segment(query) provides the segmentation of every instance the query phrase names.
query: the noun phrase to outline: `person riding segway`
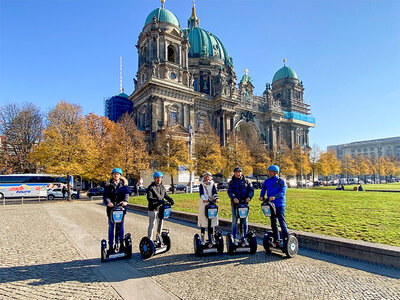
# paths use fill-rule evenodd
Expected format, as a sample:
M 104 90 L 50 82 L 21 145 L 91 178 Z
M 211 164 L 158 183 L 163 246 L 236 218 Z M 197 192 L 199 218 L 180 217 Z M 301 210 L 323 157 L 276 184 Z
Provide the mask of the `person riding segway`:
M 126 211 L 125 207 L 129 200 L 128 181 L 122 176 L 123 172 L 120 168 L 114 168 L 112 171 L 112 177 L 106 185 L 104 190 L 103 199 L 104 204 L 107 206 L 107 214 L 109 227 L 108 230 L 108 250 L 107 247 L 107 243 L 104 238 L 101 242 L 101 261 L 103 262 L 109 259 L 124 258 L 130 258 L 132 254 L 132 245 L 131 234 L 127 233 L 124 237 L 124 228 L 123 224 Z M 114 242 L 114 237 L 115 239 L 115 245 Z
M 248 221 L 249 203 L 254 195 L 254 189 L 252 185 L 244 176 L 240 167 L 236 167 L 234 170 L 234 175 L 228 185 L 228 195 L 231 200 L 232 214 L 232 233 L 228 234 L 226 240 L 228 252 L 230 254 L 237 252 L 249 252 L 253 254 L 257 252 L 257 238 L 253 230 L 248 231 Z M 238 218 L 240 221 L 240 228 L 239 226 L 240 239 L 237 239 L 237 226 Z
M 207 253 L 217 253 L 222 254 L 224 245 L 221 230 L 215 230 L 215 228 L 218 224 L 218 207 L 216 203 L 219 201 L 217 190 L 212 179 L 212 175 L 208 172 L 203 172 L 203 179 L 200 185 L 199 192 L 200 195 L 199 204 L 198 225 L 201 230 L 201 237 L 199 234 L 195 234 L 194 239 L 194 251 L 197 256 Z M 208 240 L 205 239 L 205 234 L 206 226 L 208 231 Z
M 272 165 L 268 167 L 268 174 L 269 178 L 264 181 L 259 200 L 262 201 L 261 207 L 263 212 L 266 217 L 270 217 L 272 231 L 267 231 L 264 237 L 263 242 L 264 248 L 267 253 L 271 253 L 272 250 L 277 250 L 284 253 L 289 257 L 294 257 L 298 251 L 298 241 L 295 233 L 288 233 L 288 231 L 285 219 L 285 212 L 286 200 L 285 198 L 287 185 L 284 180 L 278 176 L 280 170 L 277 165 Z M 278 231 L 278 227 L 277 220 L 279 220 L 281 232 Z M 267 198 L 264 197 L 267 192 Z
M 171 246 L 171 241 L 168 229 L 162 229 L 163 225 L 163 220 L 168 218 L 171 213 L 171 207 L 174 203 L 173 199 L 169 197 L 163 184 L 162 185 L 163 173 L 158 171 L 153 174 L 154 181 L 147 187 L 148 213 L 149 217 L 148 236 L 142 238 L 139 245 L 140 252 L 143 258 L 147 259 L 154 255 L 169 251 Z M 153 231 L 156 220 L 158 221 L 157 228 L 156 239 L 153 241 Z

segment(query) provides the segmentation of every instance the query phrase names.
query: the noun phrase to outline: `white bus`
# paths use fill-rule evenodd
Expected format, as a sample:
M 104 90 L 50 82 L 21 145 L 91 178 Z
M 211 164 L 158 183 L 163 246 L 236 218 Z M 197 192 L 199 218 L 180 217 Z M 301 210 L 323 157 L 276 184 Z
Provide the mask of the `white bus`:
M 9 175 L 0 175 L 0 199 L 7 198 L 35 197 L 47 197 L 47 190 L 67 183 L 67 179 L 65 177 L 43 174 L 11 174 Z

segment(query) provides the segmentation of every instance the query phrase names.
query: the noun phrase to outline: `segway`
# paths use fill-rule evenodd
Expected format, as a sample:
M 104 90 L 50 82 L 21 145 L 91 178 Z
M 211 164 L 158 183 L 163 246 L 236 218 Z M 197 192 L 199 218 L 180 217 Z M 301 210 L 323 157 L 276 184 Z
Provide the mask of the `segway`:
M 147 259 L 155 255 L 163 253 L 169 251 L 171 247 L 171 242 L 169 233 L 169 229 L 163 229 L 161 236 L 156 236 L 156 240 L 153 241 L 149 238 L 147 236 L 142 238 L 140 242 L 139 247 L 142 258 Z M 166 203 L 161 205 L 159 209 L 158 217 L 160 220 L 169 218 L 171 211 L 171 203 Z
M 196 256 L 200 256 L 204 254 L 214 253 L 223 254 L 224 244 L 221 230 L 215 230 L 212 237 L 214 241 L 207 239 L 203 245 L 200 238 L 199 234 L 195 234 L 194 239 L 194 252 Z M 218 207 L 214 201 L 210 201 L 205 207 L 205 215 L 208 220 L 208 228 L 212 227 L 211 226 L 211 222 L 217 217 L 218 213 Z
M 236 213 L 239 218 L 240 223 L 239 226 L 240 240 L 237 246 L 234 242 L 234 237 L 232 233 L 229 233 L 226 238 L 227 249 L 229 254 L 233 255 L 232 254 L 236 252 L 248 252 L 254 255 L 257 251 L 257 239 L 254 231 L 250 229 L 247 233 L 247 236 L 244 236 L 244 221 L 248 215 L 249 210 L 249 206 L 247 202 L 243 202 L 235 205 Z
M 110 260 L 125 258 L 131 258 L 132 254 L 132 242 L 130 233 L 125 234 L 124 238 L 120 246 L 119 236 L 120 224 L 123 222 L 125 214 L 125 209 L 122 204 L 118 204 L 112 208 L 109 217 L 111 222 L 114 223 L 114 230 L 115 244 L 113 248 L 107 248 L 107 243 L 104 238 L 101 242 L 101 262 L 104 262 Z
M 273 232 L 269 229 L 264 236 L 263 241 L 263 245 L 266 253 L 274 253 L 285 254 L 289 258 L 293 258 L 297 254 L 299 246 L 298 244 L 297 233 L 288 233 L 288 238 L 284 240 L 282 238 L 282 232 L 280 231 L 278 235 L 279 237 L 278 241 L 274 241 Z M 266 200 L 261 205 L 262 210 L 265 216 L 269 218 L 275 214 L 275 207 L 270 201 Z

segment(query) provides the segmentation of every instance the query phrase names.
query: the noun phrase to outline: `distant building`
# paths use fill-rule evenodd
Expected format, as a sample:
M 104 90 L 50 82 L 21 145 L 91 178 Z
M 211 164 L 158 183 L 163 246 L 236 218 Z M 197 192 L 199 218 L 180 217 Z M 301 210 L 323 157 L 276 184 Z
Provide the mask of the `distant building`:
M 117 122 L 120 117 L 127 112 L 130 113 L 132 112 L 133 106 L 132 102 L 128 99 L 128 95 L 122 92 L 118 95 L 112 97 L 104 101 L 104 115 L 109 119 L 114 122 Z
M 370 158 L 375 157 L 390 156 L 394 156 L 400 160 L 400 137 L 391 137 L 393 138 L 388 138 L 371 140 L 355 142 L 345 144 L 328 146 L 327 149 L 329 151 L 334 151 L 338 159 L 342 159 L 345 155 L 349 155 L 353 157 L 357 155 L 361 155 Z

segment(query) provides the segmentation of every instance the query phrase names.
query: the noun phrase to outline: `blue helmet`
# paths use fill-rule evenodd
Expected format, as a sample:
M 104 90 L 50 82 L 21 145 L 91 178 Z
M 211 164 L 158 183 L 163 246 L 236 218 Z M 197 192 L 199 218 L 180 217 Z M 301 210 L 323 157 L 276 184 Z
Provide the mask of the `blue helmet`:
M 242 172 L 242 169 L 240 167 L 236 167 L 235 169 L 234 167 L 234 172 L 238 171 L 241 172 Z
M 123 175 L 123 171 L 119 168 L 114 168 L 111 173 L 112 174 L 117 172 L 118 173 L 122 175 Z
M 274 171 L 278 173 L 280 172 L 280 170 L 278 166 L 276 165 L 272 165 L 268 167 L 268 170 Z
M 163 173 L 160 171 L 158 171 L 153 174 L 153 179 L 155 179 L 157 177 L 163 177 Z

